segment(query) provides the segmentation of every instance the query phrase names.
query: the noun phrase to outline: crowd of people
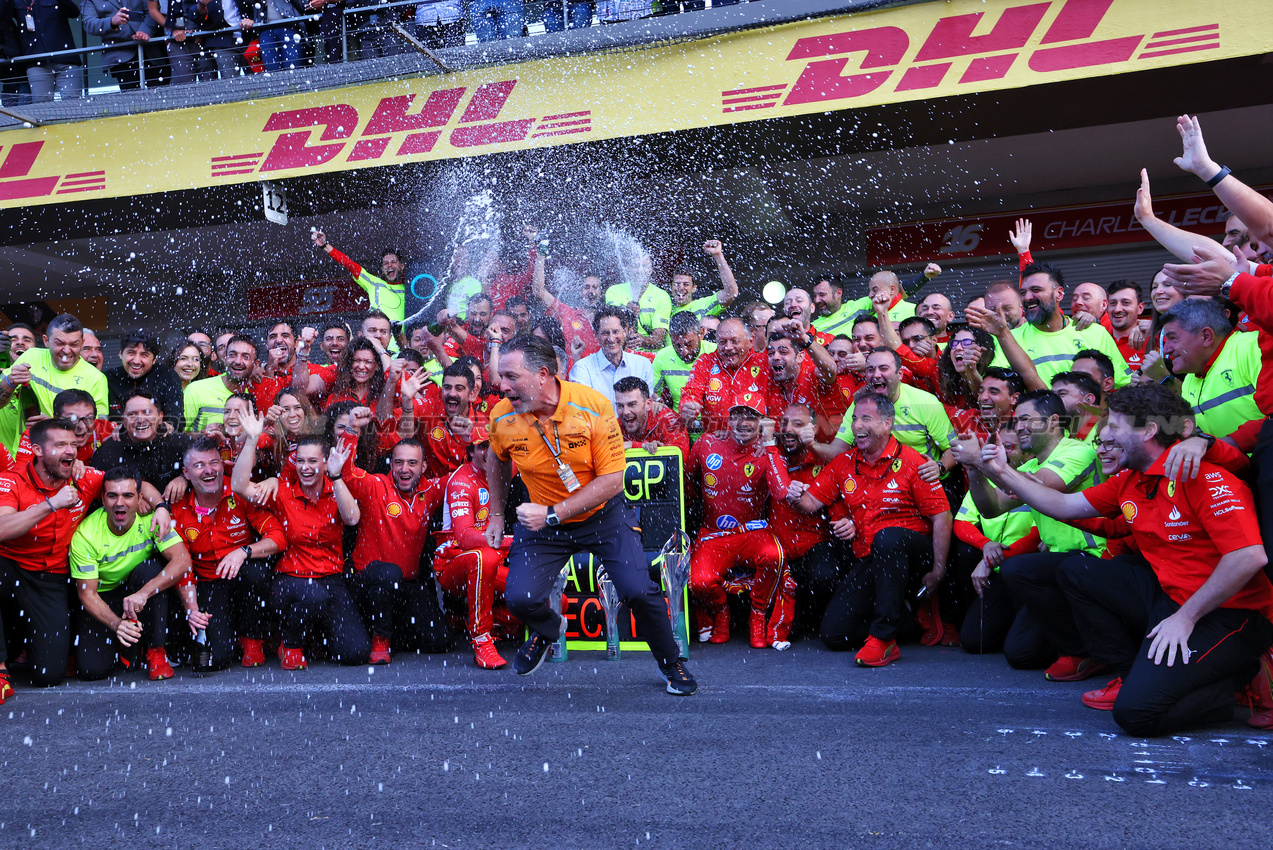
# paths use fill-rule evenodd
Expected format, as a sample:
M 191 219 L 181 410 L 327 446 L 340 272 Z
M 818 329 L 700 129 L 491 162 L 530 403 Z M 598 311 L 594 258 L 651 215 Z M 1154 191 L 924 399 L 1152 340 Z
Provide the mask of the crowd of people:
M 68 314 L 41 330 L 13 324 L 4 335 L 10 364 L 0 380 L 0 700 L 13 697 L 11 669 L 39 685 L 109 676 L 118 664 L 143 666 L 151 679 L 170 678 L 175 656 L 204 671 L 272 663 L 300 671 L 316 656 L 346 664 L 388 664 L 394 651 L 450 651 L 463 634 L 479 668 L 506 667 L 497 643 L 528 634 L 513 667 L 530 673 L 565 625 L 546 601 L 555 571 L 572 551 L 598 553 L 640 623 L 673 694 L 697 687 L 676 655 L 659 590 L 639 568 L 620 494 L 624 451 L 677 447 L 685 461 L 692 633 L 702 644 L 726 644 L 737 621 L 758 651 L 816 639 L 867 668 L 897 663 L 907 641 L 1003 655 L 1008 664 L 1065 683 L 1105 675 L 1082 699 L 1137 735 L 1158 735 L 1231 718 L 1240 703 L 1251 726 L 1273 728 L 1273 594 L 1264 542 L 1273 534 L 1273 366 L 1273 204 L 1208 157 L 1198 120 L 1180 117 L 1181 167 L 1204 180 L 1231 213 L 1219 242 L 1157 219 L 1146 173 L 1134 204 L 1139 223 L 1181 261 L 1163 266 L 1148 288 L 1130 279 L 1068 287 L 1059 269 L 1031 253 L 1032 224 L 1023 217 L 1007 236 L 1018 257 L 1017 272 L 957 307 L 940 289 L 937 265 L 906 281 L 887 269 L 868 275 L 860 298 L 838 274 L 790 290 L 780 305 L 744 301 L 720 241 L 701 245 L 716 280 L 679 268 L 660 287 L 648 258 L 637 259 L 612 283 L 586 274 L 576 291 L 553 291 L 534 228 L 526 228 L 526 269 L 506 274 L 491 264 L 451 281 L 451 310 L 406 317 L 402 255 L 383 251 L 377 275 L 313 232 L 313 246 L 350 272 L 372 305 L 359 325 L 275 323 L 261 340 L 234 330 L 189 333 L 166 357 L 149 333 L 126 334 L 116 364 L 104 364 L 100 341 Z
M 320 60 L 327 64 L 402 54 L 414 49 L 392 27 L 399 26 L 429 48 L 464 46 L 470 32 L 479 43 L 528 35 L 529 11 L 536 12 L 546 33 L 706 9 L 707 0 L 538 0 L 424 0 L 396 5 L 397 0 L 46 0 L 0 0 L 0 72 L 6 106 L 84 97 L 87 54 L 78 50 L 71 23 L 77 20 L 84 36 L 97 36 L 106 49 L 101 52 L 101 68 L 127 90 L 140 87 L 143 72 L 150 87 L 297 68 Z M 761 0 L 711 0 L 714 8 Z

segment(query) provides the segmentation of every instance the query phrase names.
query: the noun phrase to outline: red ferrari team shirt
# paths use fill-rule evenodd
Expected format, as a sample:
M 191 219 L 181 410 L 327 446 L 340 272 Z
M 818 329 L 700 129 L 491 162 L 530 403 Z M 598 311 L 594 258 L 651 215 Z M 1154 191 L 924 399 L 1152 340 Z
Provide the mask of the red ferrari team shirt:
M 355 569 L 360 571 L 373 561 L 387 561 L 401 567 L 404 579 L 415 580 L 419 574 L 421 557 L 428 534 L 431 515 L 442 502 L 444 480 L 421 478 L 415 493 L 408 496 L 401 493 L 388 475 L 370 474 L 355 466 L 352 455 L 343 468 L 343 478 L 348 488 L 359 504 L 361 516 L 352 558 Z
M 452 555 L 459 551 L 478 549 L 488 545 L 483 535 L 490 516 L 490 497 L 485 473 L 469 462 L 458 468 L 446 481 L 442 515 L 443 519 L 442 529 L 438 536 L 439 542 L 438 555 Z
M 783 494 L 772 494 L 769 503 L 769 523 L 771 529 L 777 536 L 787 557 L 801 557 L 815 545 L 829 538 L 826 510 L 807 515 L 790 504 Z M 808 450 L 797 460 L 786 459 L 786 466 L 790 480 L 811 485 L 823 468 Z
M 1102 483 L 1081 491 L 1093 507 L 1107 518 L 1121 515 L 1130 525 L 1133 540 L 1154 571 L 1168 596 L 1182 606 L 1212 575 L 1220 559 L 1229 552 L 1262 543 L 1251 491 L 1235 475 L 1204 460 L 1196 477 L 1173 482 L 1166 477 L 1164 466 L 1167 455 L 1165 451 L 1144 473 L 1126 469 Z M 1254 610 L 1273 620 L 1273 586 L 1262 570 L 1220 607 Z
M 755 443 L 741 447 L 733 439 L 721 439 L 706 433 L 691 449 L 689 464 L 689 481 L 698 483 L 703 499 L 703 534 L 751 530 L 767 527 L 767 504 L 771 490 L 780 498 L 785 496 L 789 481 L 776 447 L 771 447 L 757 458 Z
M 309 499 L 302 491 L 294 467 L 288 466 L 279 480 L 277 496 L 267 510 L 279 520 L 286 536 L 287 546 L 276 568 L 277 572 L 298 577 L 313 578 L 340 575 L 343 571 L 342 545 L 343 523 L 339 515 L 331 481 L 325 478 L 316 501 Z
M 273 540 L 282 551 L 287 547 L 287 540 L 281 523 L 270 512 L 234 495 L 227 481 L 220 501 L 209 513 L 203 513 L 197 508 L 192 491 L 172 507 L 173 526 L 189 550 L 195 577 L 198 581 L 210 581 L 218 579 L 216 569 L 222 558 L 237 549 L 266 538 Z
M 709 352 L 701 355 L 696 361 L 690 377 L 682 392 L 681 409 L 688 401 L 703 405 L 703 422 L 706 433 L 728 428 L 728 412 L 738 394 L 748 392 L 768 394 L 769 372 L 767 357 L 759 352 L 751 352 L 736 370 L 728 370 L 720 363 L 717 352 Z
M 577 337 L 582 341 L 584 347 L 580 359 L 600 350 L 600 345 L 596 337 L 591 324 L 581 312 L 557 299 L 549 313 L 561 322 L 565 336 L 568 342 Z
M 822 380 L 812 358 L 802 354 L 797 376 L 787 381 L 777 381 L 770 374 L 766 399 L 768 415 L 776 420 L 780 419 L 787 406 L 794 403 L 804 404 L 815 414 L 818 437 L 820 442 L 829 442 L 834 438 L 835 429 L 831 427 L 830 418 L 819 414 L 823 409 L 835 410 L 842 398 L 841 388 L 838 381 L 827 383 Z M 848 403 L 839 410 L 841 417 Z
M 101 495 L 104 473 L 89 467 L 78 480 L 59 481 L 46 488 L 30 463 L 13 471 L 0 474 L 0 508 L 10 507 L 20 512 L 51 497 L 69 483 L 79 492 L 80 500 L 76 506 L 56 511 L 44 517 L 26 534 L 0 543 L 0 556 L 12 559 L 21 569 L 62 575 L 69 574 L 68 555 L 72 537 L 88 510 L 89 505 Z
M 856 535 L 853 541 L 854 554 L 860 558 L 868 557 L 874 537 L 884 527 L 901 527 L 925 534 L 932 533 L 931 518 L 951 509 L 940 483 L 928 483 L 919 477 L 918 469 L 926 461 L 920 454 L 891 438 L 878 461 L 872 464 L 865 460 L 856 446 L 833 459 L 816 478 L 809 492 L 821 503 L 830 506 L 839 500 L 845 504 L 856 527 Z
M 448 425 L 446 410 L 440 387 L 431 382 L 415 399 L 413 413 L 416 420 L 416 437 L 425 447 L 427 469 L 426 476 L 430 478 L 444 478 L 467 461 L 467 444 L 453 436 Z M 467 416 L 475 423 L 488 421 L 475 409 L 471 406 Z
M 633 443 L 635 448 L 640 448 L 644 443 L 654 441 L 666 446 L 673 446 L 681 450 L 683 458 L 688 458 L 690 452 L 688 435 L 679 418 L 670 408 L 662 407 L 649 413 L 646 420 L 646 428 L 639 434 L 631 434 L 624 432 L 625 441 Z
M 1127 335 L 1120 337 L 1114 329 L 1108 314 L 1104 313 L 1100 320 L 1101 326 L 1108 332 L 1115 343 L 1120 353 L 1126 361 L 1130 369 L 1136 372 L 1140 372 L 1147 342 L 1138 347 L 1130 344 Z
M 115 423 L 105 418 L 95 419 L 93 437 L 83 446 L 77 447 L 77 459 L 88 465 L 96 449 L 100 447 L 104 441 L 112 437 L 115 431 Z M 28 428 L 22 433 L 14 461 L 14 468 L 26 465 L 34 456 L 34 450 L 30 438 L 30 432 Z

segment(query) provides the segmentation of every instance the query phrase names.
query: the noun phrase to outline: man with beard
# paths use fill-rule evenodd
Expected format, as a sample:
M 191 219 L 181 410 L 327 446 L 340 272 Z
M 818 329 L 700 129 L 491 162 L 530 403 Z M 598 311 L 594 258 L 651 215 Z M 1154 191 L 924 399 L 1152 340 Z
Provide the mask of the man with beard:
M 173 431 L 180 431 L 183 398 L 180 380 L 172 369 L 157 363 L 160 352 L 159 340 L 143 331 L 135 331 L 127 334 L 120 340 L 119 365 L 104 372 L 108 381 L 111 416 L 118 420 L 122 417 L 124 403 L 134 392 L 143 391 L 150 394 L 164 412 L 164 420 Z
M 672 446 L 680 449 L 683 459 L 688 459 L 690 450 L 688 435 L 676 414 L 667 407 L 655 407 L 651 402 L 649 388 L 639 377 L 627 376 L 614 384 L 616 414 L 622 430 L 626 449 L 642 449 L 651 453 L 663 446 Z
M 431 571 L 421 561 L 432 515 L 442 503 L 445 481 L 441 478 L 425 478 L 424 447 L 410 437 L 394 446 L 388 475 L 368 474 L 353 464 L 353 452 L 332 451 L 328 476 L 343 481 L 359 505 L 361 518 L 351 559 L 355 570 L 348 582 L 371 634 L 370 664 L 389 664 L 394 643 L 399 650 L 413 647 L 432 652 L 448 650 L 451 641 Z M 335 459 L 340 455 L 343 469 L 337 468 Z
M 198 610 L 207 616 L 206 633 L 211 659 L 210 670 L 222 670 L 232 662 L 236 641 L 241 651 L 241 665 L 246 668 L 262 666 L 265 662 L 262 640 L 264 633 L 263 615 L 271 577 L 271 567 L 266 559 L 286 548 L 286 536 L 280 523 L 272 514 L 234 495 L 227 479 L 218 441 L 207 436 L 194 441 L 185 452 L 182 470 L 191 490 L 172 509 L 174 528 L 186 544 L 192 561 Z
M 442 478 L 459 468 L 468 458 L 467 452 L 475 424 L 480 418 L 473 407 L 475 401 L 473 372 L 466 363 L 455 362 L 444 368 L 441 388 L 418 372 L 404 378 L 401 385 L 403 406 L 398 428 L 398 435 L 416 440 L 425 447 L 427 478 Z
M 1132 537 L 1147 563 L 1119 558 L 1098 563 L 1070 558 L 1059 568 L 1060 587 L 1094 654 L 1111 665 L 1117 677 L 1103 688 L 1086 693 L 1082 699 L 1089 707 L 1111 710 L 1118 725 L 1134 736 L 1158 736 L 1233 719 L 1234 692 L 1256 675 L 1254 685 L 1261 711 L 1248 721 L 1265 729 L 1273 726 L 1269 647 L 1273 642 L 1273 587 L 1261 570 L 1267 561 L 1249 489 L 1231 472 L 1204 462 L 1197 477 L 1169 478 L 1164 468 L 1169 449 L 1182 435 L 1189 416 L 1189 406 L 1164 387 L 1149 384 L 1120 391 L 1110 400 L 1110 421 L 1103 435 L 1121 448 L 1123 471 L 1101 484 L 1078 493 L 1060 494 L 1007 467 L 996 452 L 987 453 L 987 472 L 1040 511 L 1060 519 L 1122 516 L 1131 526 Z
M 101 498 L 103 506 L 79 524 L 69 547 L 69 566 L 82 610 L 77 630 L 76 655 L 81 677 L 87 680 L 104 679 L 127 646 L 144 643 L 147 672 L 151 680 L 168 679 L 175 675 L 165 652 L 168 612 L 168 591 L 190 570 L 191 556 L 173 529 L 157 536 L 149 523 L 138 516 L 141 482 L 128 467 L 116 467 L 105 473 Z M 193 606 L 186 611 L 192 631 L 207 625 L 208 620 Z
M 957 434 L 975 434 L 984 441 L 994 434 L 1011 427 L 1014 407 L 1020 395 L 1026 391 L 1020 376 L 1009 370 L 991 366 L 982 378 L 977 397 L 977 407 L 973 410 L 955 410 L 950 417 Z
M 631 376 L 644 380 L 647 387 L 654 385 L 654 376 L 651 361 L 639 355 L 625 350 L 630 336 L 636 329 L 632 314 L 624 308 L 607 305 L 597 311 L 594 317 L 594 330 L 601 347 L 599 351 L 578 361 L 570 371 L 570 380 L 592 388 L 608 400 L 613 411 L 615 384 L 624 378 Z
M 670 326 L 671 345 L 666 346 L 657 353 L 653 362 L 654 383 L 653 393 L 665 395 L 674 410 L 679 408 L 683 389 L 688 382 L 694 365 L 701 354 L 716 351 L 716 344 L 702 341 L 699 320 L 686 310 L 673 314 Z
M 739 292 L 737 283 L 732 271 L 724 256 L 722 244 L 719 240 L 708 240 L 703 245 L 703 251 L 714 259 L 722 285 L 722 290 L 695 300 L 697 289 L 692 276 L 688 271 L 679 271 L 673 275 L 671 288 L 672 308 L 673 312 L 684 311 L 693 315 L 697 321 L 708 315 L 722 315 L 725 308 L 737 298 Z
M 1047 263 L 1031 263 L 1022 270 L 1020 291 L 1025 323 L 1011 331 L 1001 322 L 983 328 L 997 337 L 1005 363 L 997 359 L 992 365 L 1011 365 L 1016 371 L 1025 374 L 1031 364 L 1045 387 L 1056 372 L 1066 371 L 1075 353 L 1081 350 L 1091 348 L 1106 354 L 1115 365 L 1115 387 L 1124 387 L 1131 381 L 1127 364 L 1112 338 L 1102 327 L 1092 326 L 1080 331 L 1058 308 L 1064 294 L 1063 279 L 1059 270 Z M 1029 364 L 1013 362 L 1016 352 L 1004 342 L 1008 333 L 1014 337 Z M 970 311 L 970 321 L 976 324 L 972 314 L 976 311 Z
M 1102 324 L 1113 338 L 1119 351 L 1133 371 L 1139 371 L 1143 358 L 1147 341 L 1139 326 L 1140 317 L 1144 310 L 1143 293 L 1139 284 L 1129 279 L 1112 282 L 1108 289 L 1108 306 Z
M 799 322 L 802 330 L 806 330 L 823 345 L 828 344 L 833 335 L 820 331 L 813 327 L 814 304 L 808 292 L 802 289 L 796 288 L 787 292 L 784 298 L 782 316 L 776 318 L 795 320 Z M 774 319 L 770 319 L 767 331 L 773 330 L 774 325 Z M 768 340 L 766 336 L 766 349 Z
M 1100 386 L 1086 373 L 1075 371 L 1057 373 L 1052 379 L 1052 389 L 1062 400 L 1065 406 L 1068 432 L 1076 440 L 1094 444 L 1098 437 L 1101 424 L 1105 417 L 1105 394 Z
M 115 427 L 107 418 L 97 418 L 94 398 L 86 391 L 75 389 L 61 391 L 54 399 L 54 418 L 65 420 L 73 425 L 77 441 L 77 460 L 85 464 L 89 464 L 96 450 L 114 435 Z M 30 431 L 22 434 L 15 460 L 17 467 L 26 463 L 35 455 L 30 436 Z
M 761 445 L 761 423 L 765 401 L 759 393 L 741 392 L 729 408 L 729 437 L 704 434 L 691 451 L 686 473 L 687 487 L 702 495 L 703 525 L 695 539 L 690 565 L 690 589 L 697 603 L 697 630 L 700 642 L 726 643 L 730 635 L 730 612 L 726 593 L 740 584 L 736 571 L 749 572 L 751 607 L 749 622 L 750 645 L 757 649 L 786 642 L 786 635 L 775 635 L 775 627 L 782 624 L 787 631 L 791 624 L 770 623 L 768 616 L 785 565 L 782 545 L 766 520 L 769 497 L 786 498 L 790 485 L 777 460 L 777 449 Z
M 184 452 L 189 443 L 189 437 L 179 432 L 160 436 L 164 413 L 151 395 L 142 391 L 136 391 L 124 402 L 122 427 L 117 439 L 105 441 L 94 454 L 90 462 L 93 467 L 105 471 L 122 465 L 134 468 L 142 479 L 163 492 L 169 501 L 175 501 L 185 494 L 188 484 L 181 475 Z
M 895 438 L 894 404 L 886 395 L 868 390 L 861 391 L 846 419 L 854 444 L 826 466 L 800 498 L 798 508 L 812 514 L 841 501 L 847 509 L 854 526 L 853 547 L 856 559 L 829 603 L 821 627 L 822 640 L 832 649 L 841 650 L 860 647 L 854 659 L 859 666 L 881 667 L 901 658 L 896 638 L 908 618 L 907 597 L 914 584 L 921 584 L 924 593 L 936 594 L 946 572 L 953 519 L 942 487 L 920 473 L 928 460 Z
M 857 311 L 851 309 L 856 305 L 844 303 L 844 282 L 837 276 L 829 276 L 818 281 L 811 292 L 815 313 L 812 323 L 814 328 L 824 333 L 833 335 L 847 333 L 857 315 Z
M 34 683 L 39 686 L 57 685 L 63 680 L 72 643 L 68 554 L 72 537 L 86 513 L 88 506 L 102 493 L 103 473 L 88 468 L 80 478 L 72 480 L 78 442 L 73 425 L 65 420 L 53 419 L 37 422 L 29 435 L 36 455 L 25 467 L 0 475 L 0 610 L 4 617 L 20 617 L 26 620 L 27 648 Z M 172 523 L 167 506 L 154 488 L 143 482 L 140 492 L 148 504 L 156 506 L 151 519 L 157 537 L 164 538 Z M 6 666 L 7 646 L 0 643 L 0 700 L 13 694 Z M 0 622 L 0 642 L 5 634 Z
M 1044 676 L 1051 681 L 1078 681 L 1099 673 L 1105 665 L 1092 658 L 1056 582 L 1059 564 L 1076 553 L 1099 559 L 1104 547 L 1103 539 L 1035 511 L 1034 517 L 1045 552 L 1022 554 L 1004 561 L 999 571 L 1014 599 L 1021 604 L 1046 641 L 1026 640 L 1019 646 L 1010 641 L 1004 650 L 1006 661 L 1016 669 L 1029 669 L 1050 664 Z M 1021 451 L 1028 459 L 1019 467 L 1047 487 L 1060 492 L 1079 493 L 1099 480 L 1099 466 L 1093 446 L 1066 436 L 1064 403 L 1055 392 L 1035 389 L 1020 396 L 1014 410 L 1014 425 Z M 962 438 L 957 451 L 968 474 L 970 492 L 981 517 L 995 519 L 1024 503 L 996 488 L 987 477 L 978 440 L 967 443 Z M 1034 629 L 1014 627 L 1013 632 L 1030 633 Z
M 462 326 L 458 321 L 448 321 L 448 337 L 445 344 L 446 353 L 454 359 L 465 355 L 474 357 L 481 363 L 486 364 L 487 330 L 492 318 L 492 304 L 490 298 L 482 293 L 477 293 L 467 300 L 466 317 Z
M 206 431 L 208 426 L 223 420 L 226 401 L 235 393 L 249 393 L 255 398 L 257 410 L 268 410 L 277 394 L 288 384 L 280 378 L 264 378 L 254 381 L 254 373 L 258 363 L 257 344 L 248 337 L 236 334 L 226 344 L 225 372 L 221 375 L 196 381 L 187 386 L 184 395 L 184 418 L 186 431 Z
M 728 428 L 729 410 L 739 393 L 758 393 L 763 397 L 768 393 L 768 361 L 763 353 L 751 351 L 751 336 L 740 319 L 730 318 L 722 322 L 718 329 L 716 351 L 700 355 L 682 393 L 679 411 L 682 420 L 691 431 L 698 430 L 691 423 L 701 420 L 701 430 L 710 433 Z
M 784 643 L 795 622 L 801 624 L 804 630 L 817 630 L 841 577 L 841 564 L 847 561 L 849 552 L 842 540 L 852 525 L 846 513 L 839 509 L 830 521 L 826 511 L 807 513 L 797 509 L 785 498 L 771 496 L 769 506 L 769 525 L 781 544 L 786 562 L 776 605 L 774 639 Z M 776 437 L 791 482 L 803 485 L 794 491 L 803 494 L 823 468 L 810 450 L 815 438 L 812 415 L 806 404 L 794 403 L 787 406 L 780 421 Z M 836 538 L 832 538 L 829 528 L 836 532 Z
M 371 310 L 383 311 L 393 323 L 403 323 L 405 316 L 405 276 L 406 266 L 397 250 L 389 249 L 382 252 L 381 278 L 376 276 L 332 246 L 323 231 L 315 230 L 311 236 L 314 245 L 326 253 L 348 271 L 356 283 L 367 293 Z
M 812 410 L 834 402 L 839 395 L 835 361 L 813 335 L 795 320 L 789 318 L 778 329 L 771 331 L 767 354 L 770 373 L 766 403 L 768 409 L 785 411 L 789 405 L 799 403 Z M 835 432 L 827 419 L 819 419 L 816 423 L 818 433 L 824 441 L 831 439 Z
M 28 386 L 44 416 L 53 416 L 53 398 L 64 389 L 76 388 L 85 390 L 93 396 L 99 417 L 109 415 L 109 389 L 105 376 L 95 367 L 83 359 L 80 354 L 83 343 L 83 326 L 77 318 L 69 314 L 61 314 L 50 322 L 44 338 L 45 348 L 29 348 L 17 359 L 9 372 L 0 381 L 0 405 L 6 404 L 19 386 Z

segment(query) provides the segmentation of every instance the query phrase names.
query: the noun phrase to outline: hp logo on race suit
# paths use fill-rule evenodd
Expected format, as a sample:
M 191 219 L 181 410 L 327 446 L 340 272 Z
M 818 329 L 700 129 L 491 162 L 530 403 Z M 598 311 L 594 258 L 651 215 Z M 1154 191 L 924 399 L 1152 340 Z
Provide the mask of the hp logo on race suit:
M 723 457 L 718 454 L 710 454 L 706 460 L 705 464 L 708 469 L 715 471 L 720 469 L 723 463 Z
M 717 528 L 724 531 L 732 530 L 738 528 L 740 524 L 736 518 L 730 515 L 723 515 L 717 519 Z
M 479 504 L 486 505 L 489 501 L 489 491 L 485 488 L 479 488 L 478 496 L 479 500 Z

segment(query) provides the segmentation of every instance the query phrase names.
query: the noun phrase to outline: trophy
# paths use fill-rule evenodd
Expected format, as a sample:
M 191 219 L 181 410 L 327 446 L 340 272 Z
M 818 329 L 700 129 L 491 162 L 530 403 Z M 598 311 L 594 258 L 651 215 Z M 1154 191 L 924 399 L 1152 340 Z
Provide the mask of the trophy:
M 599 571 L 597 575 L 598 595 L 605 614 L 606 653 L 607 660 L 618 660 L 620 656 L 619 619 L 621 603 L 617 590 L 605 571 Z
M 661 576 L 667 595 L 674 634 L 682 660 L 689 658 L 688 635 L 688 626 L 684 604 L 686 586 L 689 580 L 690 564 L 690 540 L 683 530 L 677 529 L 663 546 L 660 554 L 661 560 Z
M 549 646 L 548 660 L 552 662 L 561 662 L 567 660 L 566 627 L 566 621 L 562 615 L 563 597 L 566 585 L 573 568 L 573 558 L 564 565 L 554 583 L 549 599 L 549 603 L 552 610 L 558 617 L 562 625 L 560 637 Z

